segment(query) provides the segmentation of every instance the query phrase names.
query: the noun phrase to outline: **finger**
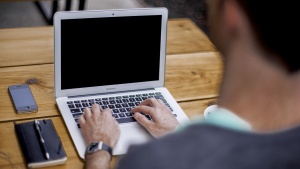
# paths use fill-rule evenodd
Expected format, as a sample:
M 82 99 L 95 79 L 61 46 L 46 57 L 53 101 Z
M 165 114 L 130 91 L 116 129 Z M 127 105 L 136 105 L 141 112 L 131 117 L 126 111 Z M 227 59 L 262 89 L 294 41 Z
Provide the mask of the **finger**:
M 164 102 L 160 99 L 158 99 L 158 101 L 161 105 L 166 106 Z
M 100 106 L 97 104 L 93 104 L 92 107 L 92 112 L 94 113 L 98 113 L 98 115 L 101 111 Z
M 86 121 L 85 120 L 84 116 L 82 114 L 78 119 L 79 123 L 81 126 L 85 124 Z
M 115 122 L 115 124 L 118 124 L 117 120 L 112 116 L 112 110 L 109 108 L 105 109 L 101 112 L 101 115 L 106 116 L 103 118 L 107 118 Z
M 91 109 L 87 107 L 84 109 L 84 117 L 87 118 L 91 117 L 92 116 Z
M 166 105 L 161 99 L 158 99 L 159 104 L 160 102 L 161 108 L 162 108 L 166 111 L 168 112 L 172 112 L 170 110 Z
M 105 108 L 107 109 L 102 110 L 102 114 L 109 115 L 111 116 L 112 112 L 113 111 L 109 108 Z
M 146 117 L 140 113 L 136 112 L 135 114 L 134 112 L 134 117 L 138 123 L 139 123 L 147 129 L 150 128 L 148 127 L 154 123 L 151 121 Z
M 141 105 L 143 106 L 137 106 L 130 110 L 134 113 L 137 112 L 138 112 L 151 115 L 152 114 L 154 113 L 152 113 L 153 109 L 152 107 Z
M 150 99 L 147 99 L 140 103 L 140 105 L 151 106 L 151 107 L 155 107 L 159 105 L 159 101 L 158 103 L 157 99 L 153 98 L 148 98 Z

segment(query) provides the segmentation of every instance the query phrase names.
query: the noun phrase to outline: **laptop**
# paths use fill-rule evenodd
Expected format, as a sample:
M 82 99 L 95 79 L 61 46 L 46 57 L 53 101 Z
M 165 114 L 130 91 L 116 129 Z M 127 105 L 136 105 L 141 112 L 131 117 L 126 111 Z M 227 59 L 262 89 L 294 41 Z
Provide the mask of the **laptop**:
M 112 116 L 114 116 L 120 125 L 121 133 L 120 138 L 116 146 L 113 150 L 113 155 L 118 155 L 125 154 L 130 145 L 144 143 L 151 139 L 153 139 L 147 131 L 134 120 L 133 113 L 129 110 L 149 98 L 154 98 L 163 100 L 176 117 L 180 124 L 190 120 L 170 93 L 164 86 L 165 82 L 166 41 L 167 33 L 168 10 L 165 8 L 138 8 L 136 9 L 89 10 L 83 11 L 62 11 L 55 13 L 54 20 L 54 51 L 55 59 L 54 63 L 55 85 L 55 97 L 57 105 L 79 155 L 83 160 L 86 147 L 78 121 L 78 117 L 83 114 L 84 107 L 90 107 L 95 103 L 100 105 L 104 109 L 109 107 L 112 111 Z M 145 116 L 152 120 L 149 114 Z

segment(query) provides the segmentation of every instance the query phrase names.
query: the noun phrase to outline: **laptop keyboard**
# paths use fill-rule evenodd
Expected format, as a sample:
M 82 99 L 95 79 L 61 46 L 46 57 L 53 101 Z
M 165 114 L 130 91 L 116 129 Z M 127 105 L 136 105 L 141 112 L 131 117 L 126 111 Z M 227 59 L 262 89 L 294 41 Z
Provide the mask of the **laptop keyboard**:
M 133 108 L 138 105 L 144 100 L 151 98 L 161 99 L 172 112 L 173 112 L 173 110 L 164 98 L 162 94 L 159 92 L 155 92 L 157 93 L 147 93 L 132 95 L 126 95 L 110 97 L 96 98 L 95 99 L 79 100 L 67 101 L 68 106 L 76 123 L 78 128 L 80 128 L 79 121 L 78 123 L 78 119 L 83 113 L 85 108 L 87 107 L 91 108 L 92 104 L 96 103 L 100 105 L 103 109 L 110 108 L 112 111 L 112 116 L 120 123 L 134 122 L 136 121 L 131 110 Z M 144 115 L 150 120 L 152 118 L 148 115 Z M 177 116 L 176 114 L 173 115 Z

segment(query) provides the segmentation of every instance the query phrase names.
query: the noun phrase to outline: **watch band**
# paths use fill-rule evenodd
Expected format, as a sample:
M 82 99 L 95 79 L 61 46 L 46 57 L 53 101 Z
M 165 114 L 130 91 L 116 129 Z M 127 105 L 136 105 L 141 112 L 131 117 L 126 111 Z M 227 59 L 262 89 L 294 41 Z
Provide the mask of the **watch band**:
M 100 150 L 104 150 L 108 152 L 112 158 L 112 148 L 106 144 L 102 142 L 103 141 L 97 142 L 93 141 L 90 145 L 87 146 L 86 150 L 86 154 L 92 154 L 92 153 Z

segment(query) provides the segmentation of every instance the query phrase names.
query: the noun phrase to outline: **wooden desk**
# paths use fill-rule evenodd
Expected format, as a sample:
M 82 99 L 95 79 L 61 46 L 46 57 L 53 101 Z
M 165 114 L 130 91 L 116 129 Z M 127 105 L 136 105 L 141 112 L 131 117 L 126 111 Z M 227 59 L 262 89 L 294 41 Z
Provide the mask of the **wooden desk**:
M 19 120 L 30 120 L 34 118 L 51 118 L 62 140 L 68 156 L 68 161 L 66 165 L 58 166 L 54 168 L 82 168 L 84 163 L 79 157 L 76 151 L 69 134 L 57 108 L 55 102 L 54 95 L 53 34 L 53 26 L 45 27 L 5 29 L 0 29 L 0 132 L 0 168 L 25 168 L 24 160 L 13 127 L 13 121 Z M 166 86 L 189 117 L 194 118 L 201 115 L 204 109 L 210 104 L 216 101 L 222 73 L 222 64 L 219 54 L 214 47 L 205 34 L 188 19 L 171 19 L 168 24 L 167 55 Z M 7 90 L 9 84 L 29 83 L 39 107 L 39 111 L 35 113 L 19 115 L 15 113 L 8 95 Z M 114 157 L 111 166 L 113 168 L 119 157 Z

